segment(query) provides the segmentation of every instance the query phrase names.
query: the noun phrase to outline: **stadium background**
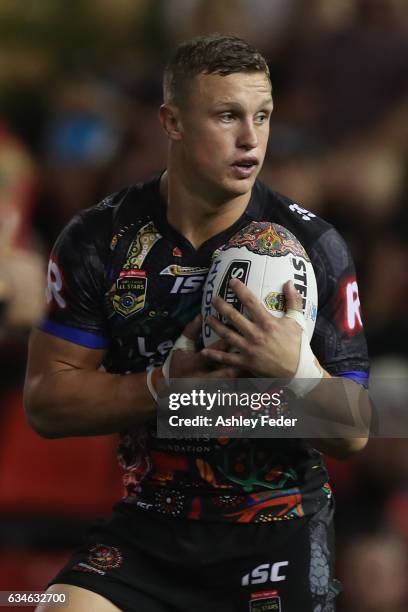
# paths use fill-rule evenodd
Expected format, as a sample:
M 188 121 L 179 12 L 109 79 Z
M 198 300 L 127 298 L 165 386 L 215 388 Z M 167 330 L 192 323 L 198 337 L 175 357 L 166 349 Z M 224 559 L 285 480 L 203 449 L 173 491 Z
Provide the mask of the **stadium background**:
M 268 154 L 262 177 L 268 184 L 335 224 L 350 245 L 357 265 L 363 312 L 373 369 L 377 375 L 408 377 L 406 297 L 408 286 L 408 213 L 407 209 L 408 111 L 408 8 L 404 0 L 73 0 L 0 1 L 0 412 L 0 589 L 42 589 L 92 519 L 108 515 L 111 503 L 121 494 L 119 471 L 115 466 L 115 437 L 44 441 L 30 431 L 24 420 L 21 394 L 29 326 L 40 317 L 47 255 L 58 232 L 77 210 L 92 205 L 109 192 L 155 173 L 165 165 L 166 143 L 156 118 L 161 97 L 160 73 L 171 49 L 183 38 L 212 31 L 236 33 L 257 45 L 270 61 L 275 103 Z M 371 441 L 365 451 L 347 463 L 329 461 L 337 502 L 338 575 L 346 588 L 340 607 L 342 612 L 402 612 L 408 610 L 408 445 L 405 439 Z M 395 396 L 394 402 L 406 402 L 406 398 Z

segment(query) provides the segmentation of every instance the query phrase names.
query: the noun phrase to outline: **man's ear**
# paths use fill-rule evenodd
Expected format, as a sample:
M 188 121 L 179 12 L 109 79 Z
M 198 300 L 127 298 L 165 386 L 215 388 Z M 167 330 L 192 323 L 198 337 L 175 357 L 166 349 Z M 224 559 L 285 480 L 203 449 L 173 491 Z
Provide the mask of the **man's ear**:
M 159 117 L 161 124 L 169 139 L 176 141 L 182 140 L 182 126 L 179 109 L 176 106 L 168 104 L 163 104 L 160 108 L 159 113 Z

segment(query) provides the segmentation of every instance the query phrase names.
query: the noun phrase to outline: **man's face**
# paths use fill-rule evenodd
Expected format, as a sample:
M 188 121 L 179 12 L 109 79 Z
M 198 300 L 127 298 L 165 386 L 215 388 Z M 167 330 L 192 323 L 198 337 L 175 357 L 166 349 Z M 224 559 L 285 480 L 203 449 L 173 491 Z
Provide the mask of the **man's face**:
M 201 74 L 194 78 L 190 85 L 183 108 L 180 108 L 182 161 L 185 170 L 196 186 L 206 190 L 209 197 L 236 197 L 250 191 L 261 169 L 266 150 L 269 132 L 269 120 L 273 108 L 270 83 L 263 72 L 236 73 L 225 76 L 214 74 Z

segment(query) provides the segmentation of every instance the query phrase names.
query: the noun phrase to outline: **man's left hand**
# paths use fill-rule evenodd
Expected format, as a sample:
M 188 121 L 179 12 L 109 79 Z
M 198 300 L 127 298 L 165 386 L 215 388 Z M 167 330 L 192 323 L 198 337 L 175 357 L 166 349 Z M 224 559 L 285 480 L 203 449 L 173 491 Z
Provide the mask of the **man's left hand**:
M 218 296 L 214 299 L 213 303 L 218 312 L 230 322 L 234 329 L 227 326 L 211 315 L 207 317 L 207 322 L 220 338 L 240 352 L 228 352 L 207 348 L 202 350 L 203 356 L 222 364 L 239 367 L 249 371 L 256 377 L 275 378 L 292 378 L 297 370 L 299 359 L 302 329 L 294 320 L 284 316 L 279 318 L 270 314 L 250 289 L 237 278 L 230 282 L 231 287 L 247 311 L 249 318 L 244 317 L 237 309 Z M 302 300 L 300 295 L 296 290 L 292 281 L 288 281 L 283 288 L 286 301 L 286 310 L 292 309 L 302 312 Z

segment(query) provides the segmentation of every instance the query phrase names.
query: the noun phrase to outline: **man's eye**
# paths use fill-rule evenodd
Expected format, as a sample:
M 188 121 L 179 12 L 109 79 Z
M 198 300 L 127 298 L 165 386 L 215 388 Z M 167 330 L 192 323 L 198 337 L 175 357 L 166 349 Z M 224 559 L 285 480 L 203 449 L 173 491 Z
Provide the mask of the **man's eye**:
M 263 123 L 267 121 L 268 121 L 268 114 L 266 113 L 260 113 L 255 117 L 255 121 L 258 123 Z
M 221 113 L 220 116 L 221 121 L 228 123 L 230 123 L 234 118 L 233 113 L 229 112 L 223 112 L 225 113 Z

